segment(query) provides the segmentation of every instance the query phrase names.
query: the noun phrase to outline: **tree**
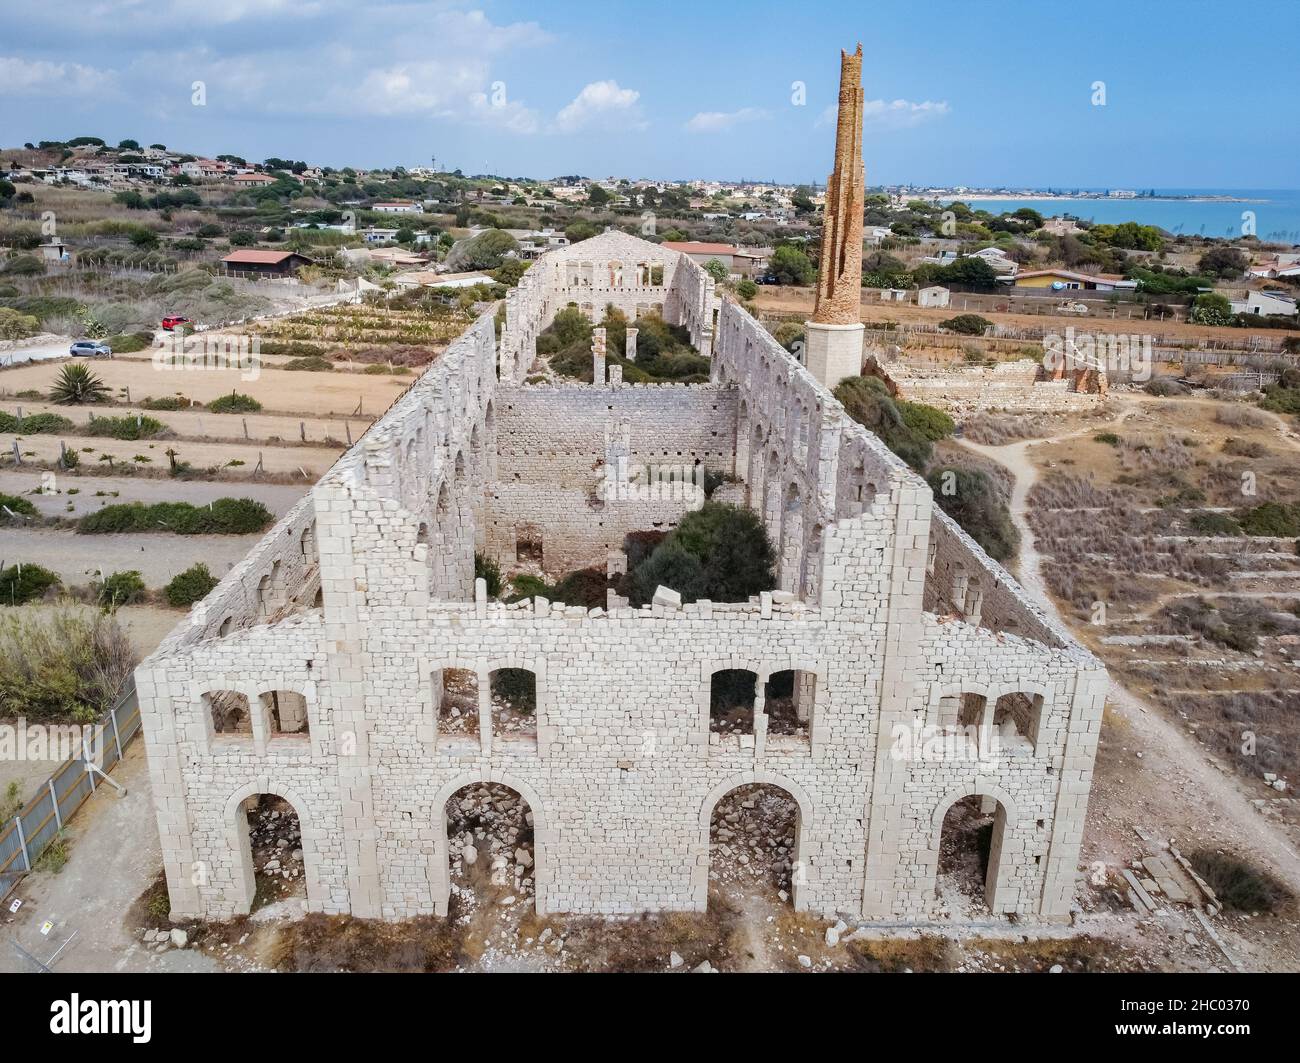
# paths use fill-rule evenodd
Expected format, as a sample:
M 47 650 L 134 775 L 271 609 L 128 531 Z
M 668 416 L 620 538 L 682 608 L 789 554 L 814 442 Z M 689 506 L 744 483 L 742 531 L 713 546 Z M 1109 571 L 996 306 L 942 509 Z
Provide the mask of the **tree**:
M 783 245 L 775 249 L 770 260 L 769 269 L 778 284 L 807 286 L 812 284 L 815 278 L 815 270 L 807 254 L 792 245 Z
M 739 281 L 736 287 L 737 293 L 742 300 L 748 301 L 753 299 L 757 296 L 758 289 L 757 285 L 751 280 L 746 278 Z
M 908 424 L 898 405 L 889 394 L 887 386 L 879 378 L 858 376 L 844 379 L 834 388 L 834 396 L 844 407 L 847 414 L 874 434 L 910 466 L 917 471 L 923 470 L 930 460 L 933 446 L 927 437 Z
M 492 272 L 491 277 L 498 283 L 511 287 L 517 285 L 530 264 L 522 259 L 514 258 L 505 260 L 502 265 Z
M 66 405 L 99 402 L 104 400 L 110 393 L 109 387 L 84 364 L 72 363 L 63 366 L 50 390 L 49 397 L 52 402 Z
M 143 250 L 151 250 L 157 247 L 159 243 L 159 239 L 157 235 L 154 231 L 147 229 L 140 228 L 133 231 L 130 236 L 130 241 L 132 245 Z
M 1232 247 L 1221 245 L 1213 248 L 1202 255 L 1198 261 L 1198 270 L 1204 275 L 1229 279 L 1239 278 L 1249 267 L 1249 258 L 1241 251 Z
M 117 150 L 120 152 L 125 151 L 137 152 L 142 150 L 140 143 L 136 140 L 127 138 L 119 142 Z
M 811 190 L 806 186 L 798 186 L 791 197 L 791 203 L 797 214 L 801 215 L 814 212 L 816 208 L 814 203 L 810 197 Z
M 461 245 L 453 252 L 452 263 L 455 267 L 470 270 L 489 270 L 499 268 L 505 259 L 506 252 L 518 250 L 518 243 L 510 234 L 499 229 L 489 229 Z
M 630 596 L 636 604 L 645 604 L 661 584 L 679 592 L 685 602 L 706 597 L 712 601 L 725 602 L 744 601 L 753 595 L 773 587 L 774 552 L 762 522 L 751 510 L 722 503 L 707 502 L 698 510 L 686 514 L 677 528 L 643 561 L 630 573 Z
M 588 203 L 595 207 L 604 207 L 612 201 L 613 197 L 606 189 L 599 185 L 592 183 L 588 189 Z
M 729 272 L 726 266 L 719 260 L 715 258 L 710 258 L 705 264 L 703 268 L 716 282 L 723 283 L 729 278 Z
M 1188 317 L 1189 322 L 1206 325 L 1229 325 L 1232 320 L 1232 312 L 1229 300 L 1224 296 L 1215 292 L 1207 292 L 1197 296 Z
M 564 229 L 565 235 L 571 245 L 599 235 L 601 230 L 593 223 L 585 220 L 578 220 L 573 222 Z

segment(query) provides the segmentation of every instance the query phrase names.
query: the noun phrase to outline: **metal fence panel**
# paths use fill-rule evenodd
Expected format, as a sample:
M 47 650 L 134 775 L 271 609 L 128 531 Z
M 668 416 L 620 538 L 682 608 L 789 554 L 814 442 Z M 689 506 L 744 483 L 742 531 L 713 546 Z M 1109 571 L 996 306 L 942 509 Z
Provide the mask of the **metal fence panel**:
M 62 764 L 49 776 L 37 795 L 21 809 L 16 817 L 0 828 L 0 896 L 5 896 L 26 869 L 23 842 L 26 841 L 26 857 L 33 865 L 84 801 L 94 793 L 95 786 L 80 753 Z M 140 730 L 140 714 L 133 679 L 109 713 L 117 724 L 122 751 Z M 90 742 L 90 760 L 106 772 L 119 761 L 118 745 L 113 739 L 112 723 L 107 721 L 98 726 Z

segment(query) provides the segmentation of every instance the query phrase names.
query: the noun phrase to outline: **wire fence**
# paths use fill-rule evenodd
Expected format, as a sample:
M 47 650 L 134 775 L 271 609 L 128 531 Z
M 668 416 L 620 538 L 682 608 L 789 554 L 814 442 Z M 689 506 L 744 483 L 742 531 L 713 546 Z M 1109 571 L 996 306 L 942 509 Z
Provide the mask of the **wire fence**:
M 79 755 L 70 757 L 49 775 L 39 790 L 0 831 L 0 899 L 6 897 L 24 874 L 30 871 L 82 805 L 104 782 L 97 782 L 87 763 L 107 774 L 122 758 L 125 750 L 141 729 L 140 713 L 133 679 L 102 722 L 88 729 Z

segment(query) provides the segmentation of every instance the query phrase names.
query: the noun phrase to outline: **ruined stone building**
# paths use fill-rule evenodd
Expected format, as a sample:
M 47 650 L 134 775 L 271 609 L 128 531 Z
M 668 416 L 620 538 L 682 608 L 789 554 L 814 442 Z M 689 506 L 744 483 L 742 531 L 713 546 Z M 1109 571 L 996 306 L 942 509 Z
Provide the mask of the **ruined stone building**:
M 798 909 L 883 921 L 924 921 L 934 914 L 942 827 L 949 809 L 973 795 L 993 823 L 984 895 L 992 912 L 1058 921 L 1069 914 L 1106 684 L 1105 672 L 935 505 L 929 487 L 865 429 L 737 303 L 716 297 L 707 274 L 683 255 L 617 232 L 545 254 L 510 293 L 499 337 L 489 312 L 449 347 L 136 671 L 172 916 L 222 918 L 250 910 L 254 888 L 246 819 L 250 797 L 276 794 L 299 815 L 309 909 L 387 919 L 447 912 L 450 880 L 446 804 L 464 785 L 489 780 L 517 790 L 533 814 L 536 905 L 540 912 L 617 913 L 704 909 L 708 899 L 711 809 L 734 788 L 758 782 L 780 788 L 798 804 L 792 898 Z M 538 598 L 511 605 L 489 599 L 474 578 L 474 552 L 556 573 L 591 564 L 617 571 L 628 531 L 672 528 L 699 499 L 691 491 L 611 491 L 609 468 L 702 465 L 736 478 L 720 490 L 760 514 L 779 555 L 779 589 L 743 603 L 624 605 L 592 610 Z M 591 383 L 528 383 L 538 333 L 569 303 L 598 316 L 611 303 L 633 318 L 654 310 L 686 329 L 713 368 L 707 384 L 624 385 L 615 364 Z M 721 734 L 711 726 L 711 688 L 721 672 L 755 676 L 752 714 L 742 729 Z M 489 689 L 503 669 L 527 677 L 537 701 L 531 728 L 501 728 Z M 453 674 L 477 683 L 472 725 L 440 710 Z M 771 680 L 790 673 L 798 726 L 773 725 Z

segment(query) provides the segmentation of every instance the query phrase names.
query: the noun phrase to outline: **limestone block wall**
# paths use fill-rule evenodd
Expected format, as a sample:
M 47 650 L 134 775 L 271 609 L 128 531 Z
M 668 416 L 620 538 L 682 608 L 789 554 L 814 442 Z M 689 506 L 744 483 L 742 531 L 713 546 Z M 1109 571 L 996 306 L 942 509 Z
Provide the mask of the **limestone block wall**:
M 949 411 L 961 413 L 976 410 L 1018 412 L 1064 413 L 1095 408 L 1104 398 L 1102 394 L 1074 391 L 1070 380 L 1042 379 L 1042 363 L 1031 358 L 1013 362 L 1002 362 L 990 367 L 955 366 L 941 369 L 922 369 L 894 361 L 884 363 L 883 367 L 897 386 L 903 398 L 936 406 Z
M 588 567 L 604 568 L 608 552 L 623 550 L 626 536 L 632 531 L 671 531 L 691 508 L 697 508 L 683 492 L 665 490 L 660 498 L 599 501 L 587 490 L 532 484 L 497 483 L 491 486 L 486 511 L 486 553 L 504 566 L 527 560 L 518 556 L 517 547 L 521 540 L 541 544 L 543 571 L 557 576 Z
M 679 385 L 624 385 L 617 387 L 566 384 L 500 388 L 497 403 L 497 479 L 506 482 L 589 487 L 602 477 L 608 436 L 626 420 L 630 429 L 631 465 L 694 465 L 697 460 L 712 469 L 730 472 L 734 463 L 737 399 L 735 388 Z

